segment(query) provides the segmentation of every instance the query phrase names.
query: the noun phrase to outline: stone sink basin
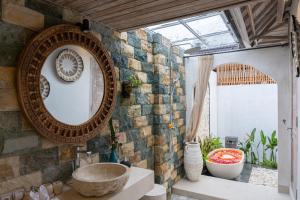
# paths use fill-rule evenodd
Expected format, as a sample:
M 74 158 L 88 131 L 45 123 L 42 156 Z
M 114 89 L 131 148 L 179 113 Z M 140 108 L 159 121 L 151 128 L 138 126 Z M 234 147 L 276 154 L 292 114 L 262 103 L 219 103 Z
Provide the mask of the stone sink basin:
M 127 182 L 129 178 L 129 168 L 125 165 L 114 163 L 97 163 L 78 168 L 72 175 L 73 179 L 72 187 L 83 196 L 92 197 L 99 197 L 111 193 L 118 192 L 124 187 Z

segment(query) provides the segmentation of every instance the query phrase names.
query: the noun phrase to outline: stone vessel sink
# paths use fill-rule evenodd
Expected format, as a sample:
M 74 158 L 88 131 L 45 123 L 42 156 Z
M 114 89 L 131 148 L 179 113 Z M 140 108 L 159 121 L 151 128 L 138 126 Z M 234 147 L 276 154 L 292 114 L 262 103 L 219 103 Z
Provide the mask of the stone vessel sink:
M 90 197 L 94 196 L 95 197 L 99 197 L 111 193 L 118 192 L 124 187 L 128 180 L 129 176 L 129 168 L 125 165 L 114 163 L 97 163 L 78 168 L 72 175 L 73 179 L 73 183 L 72 185 L 75 190 L 84 196 Z

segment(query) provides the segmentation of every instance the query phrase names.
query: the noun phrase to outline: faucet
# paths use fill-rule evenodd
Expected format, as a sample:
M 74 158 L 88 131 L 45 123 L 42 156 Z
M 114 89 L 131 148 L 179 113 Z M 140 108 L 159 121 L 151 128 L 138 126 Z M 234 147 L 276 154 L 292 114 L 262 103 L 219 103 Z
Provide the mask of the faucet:
M 74 160 L 73 161 L 73 171 L 74 171 L 78 168 L 80 167 L 80 154 L 84 154 L 84 152 L 87 156 L 87 158 L 88 164 L 92 164 L 92 158 L 91 156 L 92 152 L 90 151 L 80 150 L 80 146 L 77 146 L 76 149 L 76 155 Z

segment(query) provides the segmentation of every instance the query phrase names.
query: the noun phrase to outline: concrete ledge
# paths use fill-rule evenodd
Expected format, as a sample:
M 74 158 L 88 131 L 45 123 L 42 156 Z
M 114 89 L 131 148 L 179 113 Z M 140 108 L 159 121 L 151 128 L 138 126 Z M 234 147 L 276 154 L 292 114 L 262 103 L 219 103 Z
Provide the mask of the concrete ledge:
M 249 183 L 245 183 L 212 177 L 206 176 L 201 176 L 199 182 L 191 182 L 185 179 L 181 180 L 176 184 L 172 187 L 173 194 L 184 196 L 191 198 L 205 200 L 226 200 L 224 199 L 233 200 L 279 200 L 290 200 L 290 196 L 286 194 L 278 193 L 277 188 L 275 188 L 264 186 L 254 185 Z

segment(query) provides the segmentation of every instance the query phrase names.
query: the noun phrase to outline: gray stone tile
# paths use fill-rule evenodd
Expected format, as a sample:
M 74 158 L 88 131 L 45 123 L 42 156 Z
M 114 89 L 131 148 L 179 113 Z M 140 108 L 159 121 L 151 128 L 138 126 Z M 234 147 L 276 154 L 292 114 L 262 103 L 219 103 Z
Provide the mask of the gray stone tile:
M 35 148 L 33 147 L 38 147 L 39 143 L 38 136 L 34 135 L 30 136 L 29 136 L 12 139 L 8 139 L 4 141 L 4 148 L 2 153 L 5 154 L 11 153 L 19 151 L 26 149 Z

